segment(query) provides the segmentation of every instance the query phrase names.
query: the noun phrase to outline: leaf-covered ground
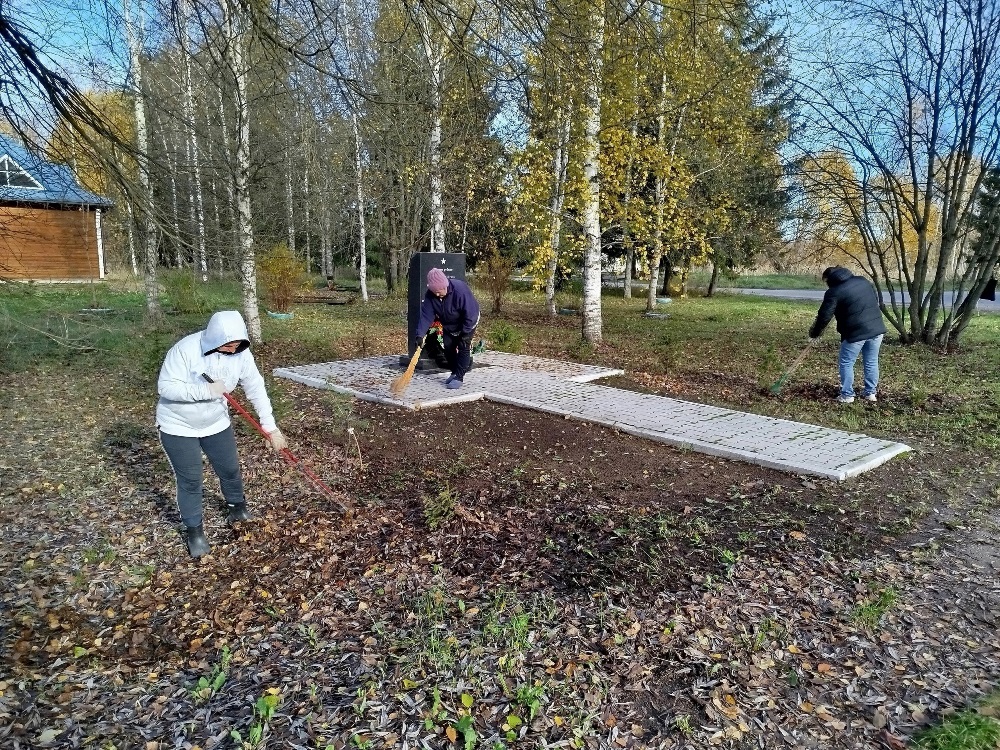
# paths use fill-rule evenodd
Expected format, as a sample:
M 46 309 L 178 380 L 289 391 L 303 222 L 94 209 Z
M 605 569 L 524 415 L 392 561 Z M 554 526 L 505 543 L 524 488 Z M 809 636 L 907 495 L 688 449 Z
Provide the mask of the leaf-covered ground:
M 214 554 L 196 562 L 188 558 L 179 532 L 172 478 L 152 425 L 153 393 L 125 373 L 74 374 L 53 370 L 9 377 L 0 406 L 0 627 L 0 747 L 194 748 L 266 746 L 276 748 L 515 748 L 898 747 L 919 727 L 969 703 L 1000 680 L 997 485 L 992 463 L 930 444 L 855 480 L 838 485 L 659 446 L 605 428 L 487 403 L 415 413 L 356 403 L 293 384 L 276 383 L 282 425 L 294 453 L 352 506 L 347 516 L 241 425 L 238 440 L 255 521 L 227 528 L 216 484 L 206 485 L 206 524 Z M 706 375 L 704 381 L 640 386 L 725 400 L 726 382 Z

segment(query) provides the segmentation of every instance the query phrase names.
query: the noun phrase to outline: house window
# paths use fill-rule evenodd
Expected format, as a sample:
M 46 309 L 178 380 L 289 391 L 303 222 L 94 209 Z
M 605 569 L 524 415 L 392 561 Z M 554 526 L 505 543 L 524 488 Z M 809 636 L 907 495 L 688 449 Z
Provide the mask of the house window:
M 41 190 L 42 186 L 8 156 L 5 155 L 0 158 L 0 187 L 4 186 L 37 190 Z

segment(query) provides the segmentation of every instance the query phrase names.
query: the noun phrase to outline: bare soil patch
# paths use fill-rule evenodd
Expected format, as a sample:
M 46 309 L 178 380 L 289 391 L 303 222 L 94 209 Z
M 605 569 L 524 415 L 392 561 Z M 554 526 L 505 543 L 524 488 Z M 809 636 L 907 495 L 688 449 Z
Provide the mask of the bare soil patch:
M 295 455 L 353 504 L 347 518 L 245 427 L 238 432 L 249 498 L 259 520 L 227 529 L 216 488 L 208 484 L 206 520 L 214 554 L 197 562 L 188 558 L 178 531 L 172 481 L 152 424 L 153 396 L 124 373 L 35 373 L 10 379 L 0 409 L 0 558 L 3 660 L 0 664 L 0 745 L 7 747 L 240 747 L 255 731 L 272 747 L 865 747 L 888 746 L 951 708 L 962 706 L 1000 679 L 997 578 L 990 559 L 964 553 L 962 524 L 991 513 L 995 475 L 987 462 L 954 449 L 920 450 L 848 483 L 826 482 L 672 449 L 597 426 L 487 403 L 415 413 L 358 403 L 350 412 L 327 393 L 281 383 L 282 425 Z M 708 374 L 702 383 L 680 383 L 677 388 L 721 400 L 732 386 Z M 977 533 L 996 541 L 996 529 L 980 524 Z

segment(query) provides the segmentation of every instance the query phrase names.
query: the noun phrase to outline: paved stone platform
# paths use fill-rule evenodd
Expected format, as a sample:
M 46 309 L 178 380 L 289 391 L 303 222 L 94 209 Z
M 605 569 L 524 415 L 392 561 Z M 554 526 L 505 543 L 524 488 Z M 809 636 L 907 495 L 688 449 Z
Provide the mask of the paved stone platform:
M 395 355 L 274 369 L 274 375 L 315 387 L 341 392 L 366 400 L 417 410 L 485 399 L 600 424 L 665 444 L 796 473 L 843 480 L 878 466 L 910 448 L 904 444 L 828 428 L 596 384 L 591 382 L 623 371 L 568 362 L 488 351 L 475 357 L 476 366 L 461 389 L 448 390 L 443 386 L 447 373 L 417 371 L 405 392 L 398 398 L 390 392 L 390 383 L 404 371 Z

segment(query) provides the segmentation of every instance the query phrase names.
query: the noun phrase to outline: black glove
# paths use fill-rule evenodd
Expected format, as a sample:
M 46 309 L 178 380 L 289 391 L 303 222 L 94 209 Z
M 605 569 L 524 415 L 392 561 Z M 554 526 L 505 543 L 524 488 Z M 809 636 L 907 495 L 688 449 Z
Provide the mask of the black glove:
M 459 339 L 459 347 L 463 349 L 471 349 L 471 348 L 475 333 L 475 330 L 467 333 L 462 333 Z
M 424 337 L 416 337 L 413 342 L 414 346 L 414 349 L 419 349 L 423 347 L 425 339 Z

